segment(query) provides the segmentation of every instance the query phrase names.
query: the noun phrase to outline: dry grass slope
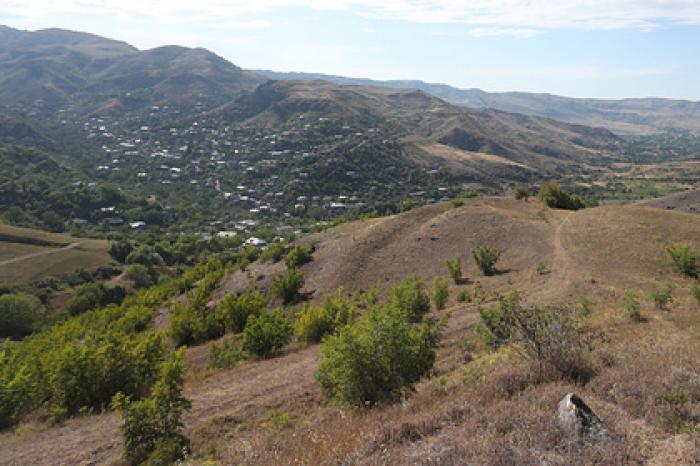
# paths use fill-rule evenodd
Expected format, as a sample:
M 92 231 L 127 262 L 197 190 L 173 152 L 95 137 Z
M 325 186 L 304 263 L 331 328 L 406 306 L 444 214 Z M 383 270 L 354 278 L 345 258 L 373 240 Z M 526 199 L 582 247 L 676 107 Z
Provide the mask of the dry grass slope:
M 445 260 L 460 256 L 468 284 L 451 285 L 450 318 L 438 356 L 434 377 L 419 383 L 416 393 L 401 404 L 356 411 L 326 405 L 313 375 L 318 363 L 318 347 L 291 346 L 280 358 L 259 362 L 247 362 L 216 373 L 204 368 L 206 347 L 190 348 L 188 358 L 191 367 L 186 392 L 194 407 L 184 421 L 194 449 L 189 465 L 213 460 L 221 464 L 352 464 L 356 465 L 505 464 L 698 464 L 700 460 L 697 405 L 682 406 L 659 401 L 680 388 L 700 394 L 700 308 L 684 289 L 690 283 L 665 266 L 664 246 L 683 240 L 700 249 L 700 216 L 634 206 L 609 206 L 571 213 L 546 209 L 538 203 L 495 198 L 470 199 L 461 209 L 438 204 L 396 216 L 345 224 L 305 239 L 318 245 L 313 261 L 304 266 L 308 291 L 314 291 L 314 300 L 342 285 L 349 292 L 377 286 L 383 291 L 413 274 L 427 280 L 446 275 Z M 609 337 L 591 355 L 597 373 L 583 386 L 545 374 L 540 375 L 508 348 L 492 354 L 480 347 L 476 327 L 480 318 L 474 304 L 455 301 L 458 290 L 473 290 L 478 279 L 491 302 L 495 291 L 522 290 L 527 301 L 542 304 L 570 302 L 584 295 L 590 300 L 590 325 Z M 47 427 L 37 422 L 22 425 L 16 433 L 0 433 L 1 464 L 108 464 L 118 461 L 121 447 L 116 431 L 118 421 L 111 413 L 71 420 L 59 427 Z M 578 392 L 619 436 L 616 441 L 600 443 L 573 442 L 556 424 L 556 402 L 568 391 Z M 480 243 L 504 248 L 499 275 L 479 278 L 468 252 Z M 226 290 L 268 286 L 270 276 L 281 269 L 281 265 L 257 264 L 245 273 L 233 273 L 222 287 Z M 669 280 L 677 285 L 670 311 L 655 311 L 645 297 L 655 287 Z M 621 296 L 629 288 L 643 296 L 644 323 L 629 322 L 622 309 Z M 550 273 L 537 273 L 538 262 L 546 263 Z

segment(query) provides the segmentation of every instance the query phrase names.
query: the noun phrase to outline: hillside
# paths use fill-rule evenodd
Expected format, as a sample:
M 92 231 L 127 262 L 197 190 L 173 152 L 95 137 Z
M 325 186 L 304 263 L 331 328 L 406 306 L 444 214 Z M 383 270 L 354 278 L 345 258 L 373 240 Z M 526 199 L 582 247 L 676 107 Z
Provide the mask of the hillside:
M 107 241 L 93 240 L 16 227 L 0 224 L 0 283 L 4 286 L 28 284 L 49 277 L 61 278 L 74 273 L 81 269 L 92 269 L 108 263 L 112 260 L 107 251 L 109 246 Z
M 89 34 L 57 29 L 49 29 L 32 32 L 3 28 L 5 40 L 0 43 L 0 105 L 16 108 L 34 108 L 44 111 L 66 110 L 70 115 L 92 112 L 143 110 L 153 105 L 193 105 L 198 102 L 208 105 L 220 103 L 235 96 L 241 89 L 253 87 L 265 79 L 252 73 L 246 72 L 212 53 L 205 50 L 180 47 L 162 47 L 151 50 L 141 51 L 125 43 Z
M 219 109 L 226 120 L 240 124 L 283 129 L 312 120 L 327 120 L 338 126 L 350 126 L 363 131 L 379 128 L 401 138 L 417 153 L 443 163 L 445 158 L 435 144 L 442 144 L 465 152 L 464 156 L 451 158 L 467 166 L 478 160 L 484 165 L 489 165 L 489 158 L 470 157 L 470 154 L 490 154 L 519 164 L 526 169 L 539 170 L 541 175 L 559 169 L 567 170 L 578 169 L 585 163 L 602 164 L 614 157 L 621 141 L 608 130 L 568 124 L 546 119 L 490 110 L 476 110 L 455 106 L 421 91 L 359 86 L 340 86 L 321 81 L 271 81 L 260 86 L 251 92 L 246 92 L 233 102 Z
M 463 105 L 475 108 L 490 108 L 506 112 L 545 117 L 581 125 L 607 128 L 619 134 L 648 134 L 670 129 L 688 130 L 696 133 L 700 131 L 700 126 L 697 122 L 700 115 L 700 102 L 654 98 L 644 98 L 615 100 L 571 98 L 548 94 L 541 94 L 522 92 L 488 92 L 478 89 L 462 89 L 442 84 L 435 84 L 412 80 L 393 80 L 383 81 L 308 73 L 285 73 L 263 70 L 255 71 L 272 79 L 305 80 L 323 80 L 344 85 L 378 86 L 407 89 L 420 89 L 455 105 Z
M 228 370 L 204 369 L 206 345 L 188 348 L 189 373 L 185 393 L 194 406 L 184 419 L 186 432 L 193 440 L 189 465 L 211 460 L 223 464 L 275 464 L 294 461 L 303 464 L 512 464 L 540 464 L 545 457 L 548 464 L 696 464 L 700 459 L 697 434 L 698 353 L 698 303 L 685 291 L 690 281 L 672 271 L 666 264 L 664 249 L 669 243 L 686 242 L 698 249 L 699 216 L 634 206 L 610 206 L 574 212 L 550 210 L 537 203 L 498 198 L 478 198 L 457 209 L 441 204 L 419 209 L 400 215 L 345 224 L 305 239 L 317 245 L 312 262 L 302 267 L 314 300 L 342 285 L 348 293 L 377 286 L 385 297 L 388 287 L 416 274 L 427 281 L 446 274 L 445 260 L 460 256 L 467 283 L 450 285 L 449 320 L 439 349 L 434 377 L 423 380 L 403 402 L 356 410 L 337 407 L 327 403 L 313 375 L 320 359 L 319 346 L 290 345 L 278 358 L 243 362 Z M 594 372 L 586 382 L 535 376 L 535 367 L 507 348 L 492 353 L 479 345 L 477 305 L 454 299 L 461 289 L 477 294 L 477 281 L 485 292 L 486 305 L 493 304 L 496 293 L 519 290 L 527 302 L 544 306 L 586 299 L 587 325 L 606 334 L 592 354 Z M 112 463 L 122 451 L 114 413 L 78 417 L 53 428 L 35 421 L 0 435 L 1 464 L 41 464 Z M 615 433 L 614 439 L 574 442 L 556 423 L 556 404 L 568 391 L 581 395 Z M 279 266 L 255 262 L 248 272 L 229 275 L 215 292 L 218 297 L 237 288 L 266 287 Z M 479 277 L 470 257 L 470 249 L 481 244 L 498 245 L 505 251 L 496 276 Z M 675 283 L 674 300 L 668 310 L 654 309 L 645 296 L 667 281 Z M 642 297 L 644 322 L 630 322 L 623 309 L 623 295 L 629 290 Z M 672 393 L 688 393 L 687 398 L 675 402 Z M 549 271 L 537 272 L 540 261 Z

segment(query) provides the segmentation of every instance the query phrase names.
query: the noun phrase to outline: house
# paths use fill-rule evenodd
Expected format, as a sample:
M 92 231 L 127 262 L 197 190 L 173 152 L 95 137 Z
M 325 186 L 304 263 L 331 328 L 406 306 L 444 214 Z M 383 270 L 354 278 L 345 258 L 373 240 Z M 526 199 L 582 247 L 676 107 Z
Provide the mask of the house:
M 251 245 L 261 249 L 267 247 L 267 243 L 266 241 L 256 237 L 250 237 L 245 241 L 245 245 Z
M 135 222 L 130 222 L 129 225 L 133 230 L 142 230 L 146 229 L 147 225 L 146 222 L 141 221 L 137 221 Z
M 222 238 L 228 239 L 229 238 L 235 238 L 237 235 L 237 233 L 233 231 L 220 231 L 217 233 L 217 237 Z

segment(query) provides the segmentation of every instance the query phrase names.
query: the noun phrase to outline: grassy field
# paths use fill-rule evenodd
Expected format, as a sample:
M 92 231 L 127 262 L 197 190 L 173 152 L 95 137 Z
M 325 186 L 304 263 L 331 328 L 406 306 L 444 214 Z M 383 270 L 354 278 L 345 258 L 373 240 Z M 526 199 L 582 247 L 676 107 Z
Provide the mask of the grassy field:
M 62 277 L 73 273 L 82 268 L 89 269 L 105 264 L 111 260 L 107 251 L 109 246 L 107 241 L 76 238 L 67 235 L 57 234 L 36 230 L 0 225 L 0 285 L 16 285 L 29 283 L 48 276 Z

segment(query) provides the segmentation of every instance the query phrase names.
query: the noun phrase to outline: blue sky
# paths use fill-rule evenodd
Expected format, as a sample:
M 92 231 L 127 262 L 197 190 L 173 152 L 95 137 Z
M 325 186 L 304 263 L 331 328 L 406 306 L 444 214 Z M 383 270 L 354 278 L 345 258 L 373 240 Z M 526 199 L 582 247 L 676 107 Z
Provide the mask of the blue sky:
M 0 24 L 32 30 L 50 26 L 86 31 L 126 41 L 142 49 L 169 44 L 206 47 L 242 67 L 314 72 L 380 79 L 415 79 L 445 83 L 464 88 L 476 87 L 491 91 L 523 91 L 546 92 L 570 96 L 614 98 L 656 96 L 700 100 L 700 0 L 374 0 L 118 0 L 1 0 L 0 5 Z

